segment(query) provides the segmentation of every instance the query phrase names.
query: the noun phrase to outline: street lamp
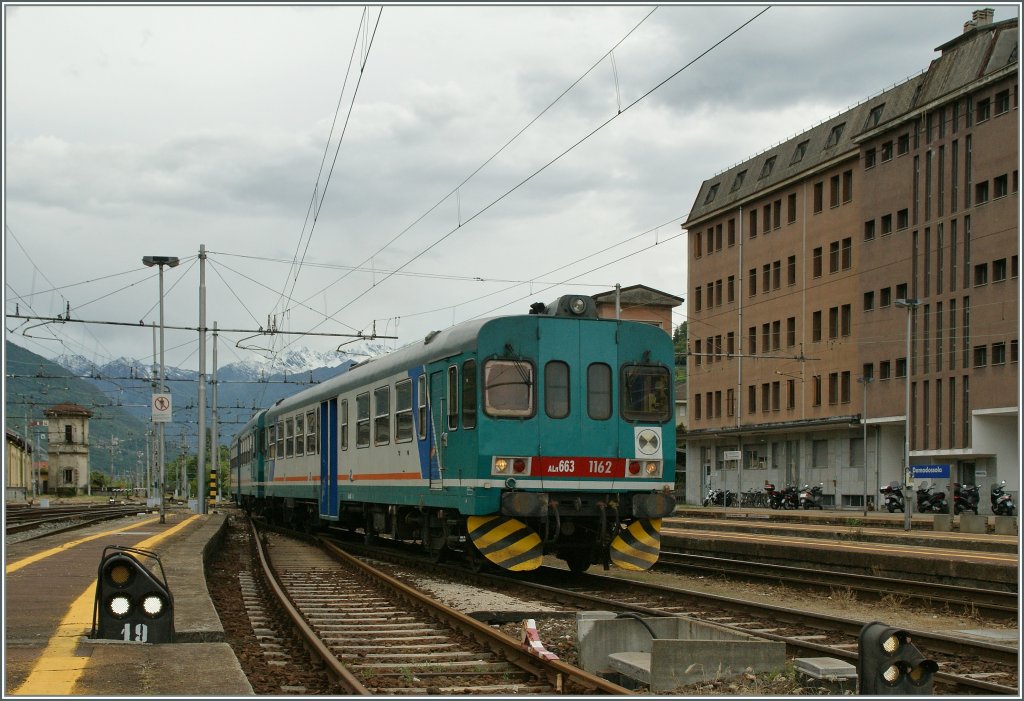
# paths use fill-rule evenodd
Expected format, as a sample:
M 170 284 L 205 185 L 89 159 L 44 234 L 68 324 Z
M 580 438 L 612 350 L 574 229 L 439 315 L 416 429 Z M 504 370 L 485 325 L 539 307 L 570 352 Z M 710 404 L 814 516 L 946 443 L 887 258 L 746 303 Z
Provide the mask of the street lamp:
M 904 516 L 904 529 L 908 532 L 911 528 L 911 511 L 916 501 L 911 491 L 912 483 L 912 472 L 910 464 L 910 413 L 911 409 L 910 396 L 911 348 L 912 319 L 914 309 L 921 303 L 919 299 L 914 298 L 896 299 L 895 305 L 907 309 L 906 334 L 905 386 L 905 439 L 904 443 L 905 475 L 904 481 L 906 490 Z
M 862 455 L 864 472 L 863 479 L 863 513 L 866 518 L 867 514 L 867 485 L 868 481 L 867 464 L 867 447 L 868 443 L 867 438 L 867 391 L 868 385 L 875 379 L 870 375 L 865 375 L 858 378 L 858 382 L 862 384 L 863 388 L 862 392 L 863 398 L 862 421 L 863 425 L 863 442 Z M 876 469 L 877 467 L 877 452 L 876 454 Z
M 164 392 L 165 371 L 164 358 L 164 267 L 176 267 L 180 262 L 177 257 L 167 256 L 144 256 L 142 260 L 147 267 L 159 266 L 159 306 L 160 328 L 160 360 L 159 383 L 160 394 Z M 159 521 L 162 525 L 165 521 L 165 506 L 164 489 L 165 467 L 165 422 L 161 420 L 159 433 L 158 454 L 160 481 L 160 512 Z

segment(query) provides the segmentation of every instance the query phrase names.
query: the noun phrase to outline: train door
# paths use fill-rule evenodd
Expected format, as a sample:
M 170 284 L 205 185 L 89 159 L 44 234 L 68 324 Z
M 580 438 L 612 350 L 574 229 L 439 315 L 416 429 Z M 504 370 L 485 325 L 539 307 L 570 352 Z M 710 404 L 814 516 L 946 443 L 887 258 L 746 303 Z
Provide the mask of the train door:
M 430 459 L 430 488 L 439 490 L 443 484 L 445 464 L 445 451 L 447 446 L 446 417 L 446 375 L 444 371 L 430 373 L 429 402 L 430 419 L 429 423 Z
M 321 403 L 320 408 L 320 517 L 337 520 L 338 514 L 338 407 L 338 401 L 336 397 Z
M 546 420 L 539 422 L 540 453 L 550 456 L 605 458 L 619 456 L 619 437 L 614 420 L 613 386 L 619 363 L 614 351 L 616 324 L 582 322 L 571 324 L 548 324 L 543 327 L 539 340 L 537 382 L 541 389 L 537 410 Z

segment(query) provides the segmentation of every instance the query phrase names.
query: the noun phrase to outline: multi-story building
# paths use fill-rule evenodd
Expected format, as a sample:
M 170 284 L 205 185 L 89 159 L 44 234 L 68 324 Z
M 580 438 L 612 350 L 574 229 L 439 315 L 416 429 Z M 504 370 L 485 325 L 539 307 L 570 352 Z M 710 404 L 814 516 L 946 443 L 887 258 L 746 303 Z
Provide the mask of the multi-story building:
M 89 420 L 93 413 L 77 404 L 68 402 L 43 410 L 48 424 L 48 442 L 49 460 L 55 467 L 54 479 L 48 486 L 55 488 L 58 494 L 65 493 L 72 495 L 88 491 L 90 475 L 89 453 L 90 441 Z
M 936 480 L 942 491 L 950 481 L 987 485 L 1005 478 L 1008 489 L 1019 490 L 1018 415 L 1018 248 L 1018 19 L 993 23 L 993 10 L 979 10 L 960 35 L 936 49 L 940 54 L 923 73 L 703 183 L 684 227 L 689 233 L 689 361 L 688 500 L 695 503 L 709 484 L 743 490 L 764 483 L 825 483 L 826 502 L 857 509 L 873 503 L 880 485 L 905 477 L 905 426 L 909 423 L 910 465 L 950 464 L 951 478 Z

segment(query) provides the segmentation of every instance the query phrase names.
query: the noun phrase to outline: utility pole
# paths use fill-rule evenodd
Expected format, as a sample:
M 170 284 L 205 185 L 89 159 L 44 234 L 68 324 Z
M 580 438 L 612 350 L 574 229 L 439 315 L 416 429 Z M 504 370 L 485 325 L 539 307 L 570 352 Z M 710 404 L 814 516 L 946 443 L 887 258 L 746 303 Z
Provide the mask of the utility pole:
M 206 459 L 206 424 L 205 420 L 206 408 L 205 380 L 206 364 L 206 291 L 205 275 L 206 255 L 205 244 L 201 244 L 199 252 L 200 274 L 199 299 L 199 363 L 197 401 L 198 431 L 197 478 L 197 508 L 196 513 L 201 514 L 205 513 L 205 500 L 201 487 L 203 483 L 202 473 L 205 469 Z
M 217 356 L 218 344 L 218 325 L 216 320 L 213 325 L 213 340 L 212 359 L 213 363 L 212 376 L 211 428 L 211 471 L 217 488 L 215 501 L 220 502 L 220 485 L 218 477 L 219 471 L 219 446 L 218 413 L 218 387 L 217 380 L 218 360 Z M 209 495 L 204 495 L 204 501 Z

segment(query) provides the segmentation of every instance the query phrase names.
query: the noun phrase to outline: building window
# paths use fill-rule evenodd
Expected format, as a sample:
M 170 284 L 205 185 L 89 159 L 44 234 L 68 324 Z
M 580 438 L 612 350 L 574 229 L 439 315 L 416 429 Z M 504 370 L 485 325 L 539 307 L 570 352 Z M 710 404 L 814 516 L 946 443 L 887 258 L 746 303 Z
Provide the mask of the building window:
M 842 371 L 840 378 L 840 403 L 850 403 L 851 399 L 851 371 Z
M 907 283 L 902 283 L 897 285 L 895 289 L 896 299 L 908 299 L 907 288 Z
M 727 280 L 727 303 L 733 303 L 735 298 L 735 276 L 730 275 Z
M 756 208 L 750 210 L 749 217 L 749 237 L 754 239 L 757 235 L 757 212 Z
M 840 176 L 836 175 L 831 177 L 830 182 L 830 207 L 833 208 L 839 206 L 840 198 Z
M 719 183 L 714 183 L 709 189 L 704 202 L 705 205 L 709 204 L 715 199 L 719 187 Z
M 998 92 L 995 96 L 995 114 L 998 115 L 1008 112 L 1010 108 L 1010 99 L 1009 90 L 1005 90 Z
M 797 216 L 797 195 L 794 193 L 787 196 L 787 221 L 791 224 L 796 222 Z
M 736 174 L 734 181 L 731 187 L 730 192 L 735 192 L 740 188 L 742 184 L 747 171 L 743 170 Z
M 897 138 L 897 155 L 906 155 L 909 151 L 909 134 L 904 134 Z M 884 156 L 886 156 L 886 151 L 885 144 L 883 144 L 882 154 L 883 156 L 882 161 L 890 160 Z M 891 149 L 890 151 L 890 158 L 891 156 Z
M 792 157 L 790 165 L 795 164 L 801 161 L 805 154 L 810 140 L 806 140 L 797 144 Z
M 755 296 L 757 292 L 757 273 L 756 268 L 751 268 L 748 274 L 748 278 L 749 296 Z
M 751 326 L 748 330 L 748 352 L 752 355 L 756 355 L 757 351 L 756 334 L 756 326 Z
M 795 380 L 790 378 L 787 382 L 787 409 L 795 409 Z
M 700 231 L 696 231 L 694 234 L 694 254 L 696 258 L 702 258 L 702 235 Z
M 892 233 L 892 214 L 888 214 L 881 217 L 881 234 L 884 236 Z
M 822 247 L 813 248 L 812 261 L 812 273 L 815 278 L 821 277 L 822 273 L 822 259 L 823 251 Z
M 1018 346 L 1018 339 L 1013 339 L 1010 343 L 1010 363 L 1018 363 L 1018 355 L 1019 351 Z
M 998 282 L 1006 280 L 1006 258 L 993 261 L 992 267 L 992 274 L 993 282 Z
M 838 144 L 842 135 L 846 123 L 841 123 L 834 126 L 831 130 L 824 149 L 832 148 Z
M 781 227 L 781 218 L 782 202 L 780 198 L 773 203 L 773 226 L 776 230 Z
M 974 266 L 974 286 L 980 286 L 988 283 L 988 263 L 982 263 Z
M 699 367 L 702 363 L 703 352 L 702 349 L 702 340 L 698 338 L 695 341 L 695 365 Z
M 973 362 L 973 367 L 978 368 L 985 367 L 987 364 L 987 354 L 988 350 L 986 345 L 980 345 L 974 347 Z
M 885 107 L 885 102 L 871 109 L 865 122 L 864 129 L 866 130 L 874 127 L 879 124 Z
M 891 295 L 891 287 L 885 287 L 880 290 L 879 303 L 879 307 L 882 308 L 890 306 L 892 298 Z
M 824 185 L 822 181 L 814 184 L 813 196 L 814 200 L 813 205 L 813 209 L 814 213 L 820 213 L 823 208 L 823 189 Z
M 841 270 L 849 270 L 852 266 L 852 237 L 843 238 L 841 245 Z
M 812 342 L 820 342 L 822 337 L 822 312 L 818 310 L 812 313 Z
M 772 321 L 772 344 L 773 350 L 781 350 L 781 320 Z
M 722 306 L 722 280 L 720 279 L 715 282 L 715 306 Z
M 728 246 L 732 248 L 735 244 L 736 236 L 736 225 L 735 218 L 729 218 L 727 228 Z
M 834 372 L 829 374 L 828 399 L 830 405 L 838 404 L 839 388 L 839 373 Z
M 830 273 L 835 273 L 839 271 L 840 257 L 840 242 L 832 242 L 830 245 Z
M 701 311 L 702 307 L 702 288 L 699 284 L 695 289 L 694 301 L 695 313 Z
M 869 169 L 875 167 L 876 163 L 876 148 L 870 148 L 865 151 L 864 158 L 864 165 L 865 169 Z
M 1008 192 L 1008 179 L 1006 174 L 996 177 L 993 182 L 993 198 L 999 198 L 1007 196 Z
M 729 331 L 726 336 L 726 353 L 731 357 L 735 352 L 735 332 Z
M 772 227 L 771 207 L 770 203 L 763 206 L 763 230 L 766 235 L 770 231 Z
M 756 385 L 748 385 L 748 414 L 752 414 L 756 413 L 757 396 L 756 393 Z
M 862 371 L 862 376 L 868 380 L 874 379 L 874 363 L 864 363 Z
M 888 360 L 884 360 L 879 362 L 879 378 L 882 380 L 887 380 L 891 378 L 891 362 Z
M 777 156 L 770 156 L 764 163 L 758 179 L 763 179 L 769 176 L 772 172 Z
M 841 305 L 841 320 L 840 331 L 842 336 L 851 336 L 852 320 L 852 308 L 850 304 Z
M 839 334 L 839 307 L 831 307 L 829 310 L 829 339 L 836 339 Z
M 787 347 L 792 347 L 796 345 L 796 328 L 795 317 L 789 317 L 787 320 Z
M 875 224 L 875 220 L 865 221 L 864 230 L 864 240 L 867 241 L 873 240 L 875 237 L 876 228 Z
M 772 263 L 772 275 L 773 289 L 778 290 L 781 286 L 781 262 L 782 261 L 778 260 Z
M 771 410 L 770 393 L 770 383 L 762 383 L 762 412 L 766 413 Z
M 992 354 L 992 365 L 1003 365 L 1006 361 L 1006 347 L 1005 342 L 997 342 L 992 344 L 991 352 Z
M 852 202 L 853 178 L 853 174 L 852 170 L 848 170 L 843 173 L 843 181 L 842 199 L 844 203 Z
M 821 397 L 822 393 L 821 388 L 821 375 L 814 375 L 812 378 L 813 406 L 821 406 Z
M 975 184 L 975 204 L 978 205 L 985 203 L 989 200 L 989 185 L 988 180 Z
M 874 308 L 874 291 L 868 291 L 864 293 L 864 298 L 863 307 L 864 311 L 872 311 Z
M 787 264 L 788 285 L 795 285 L 797 281 L 796 276 L 797 271 L 796 268 L 796 256 L 794 255 L 788 257 Z
M 907 229 L 909 224 L 908 215 L 908 209 L 902 209 L 897 212 L 897 230 Z
M 735 393 L 734 389 L 730 388 L 726 392 L 726 404 L 727 416 L 731 417 L 735 415 Z
M 991 106 L 990 98 L 985 98 L 978 101 L 975 108 L 976 114 L 976 122 L 980 123 L 990 118 Z
M 1016 254 L 1011 257 L 1011 278 L 1017 278 L 1019 270 L 1018 255 Z
M 898 378 L 905 378 L 907 371 L 907 361 L 906 357 L 896 358 L 895 369 L 895 376 Z

